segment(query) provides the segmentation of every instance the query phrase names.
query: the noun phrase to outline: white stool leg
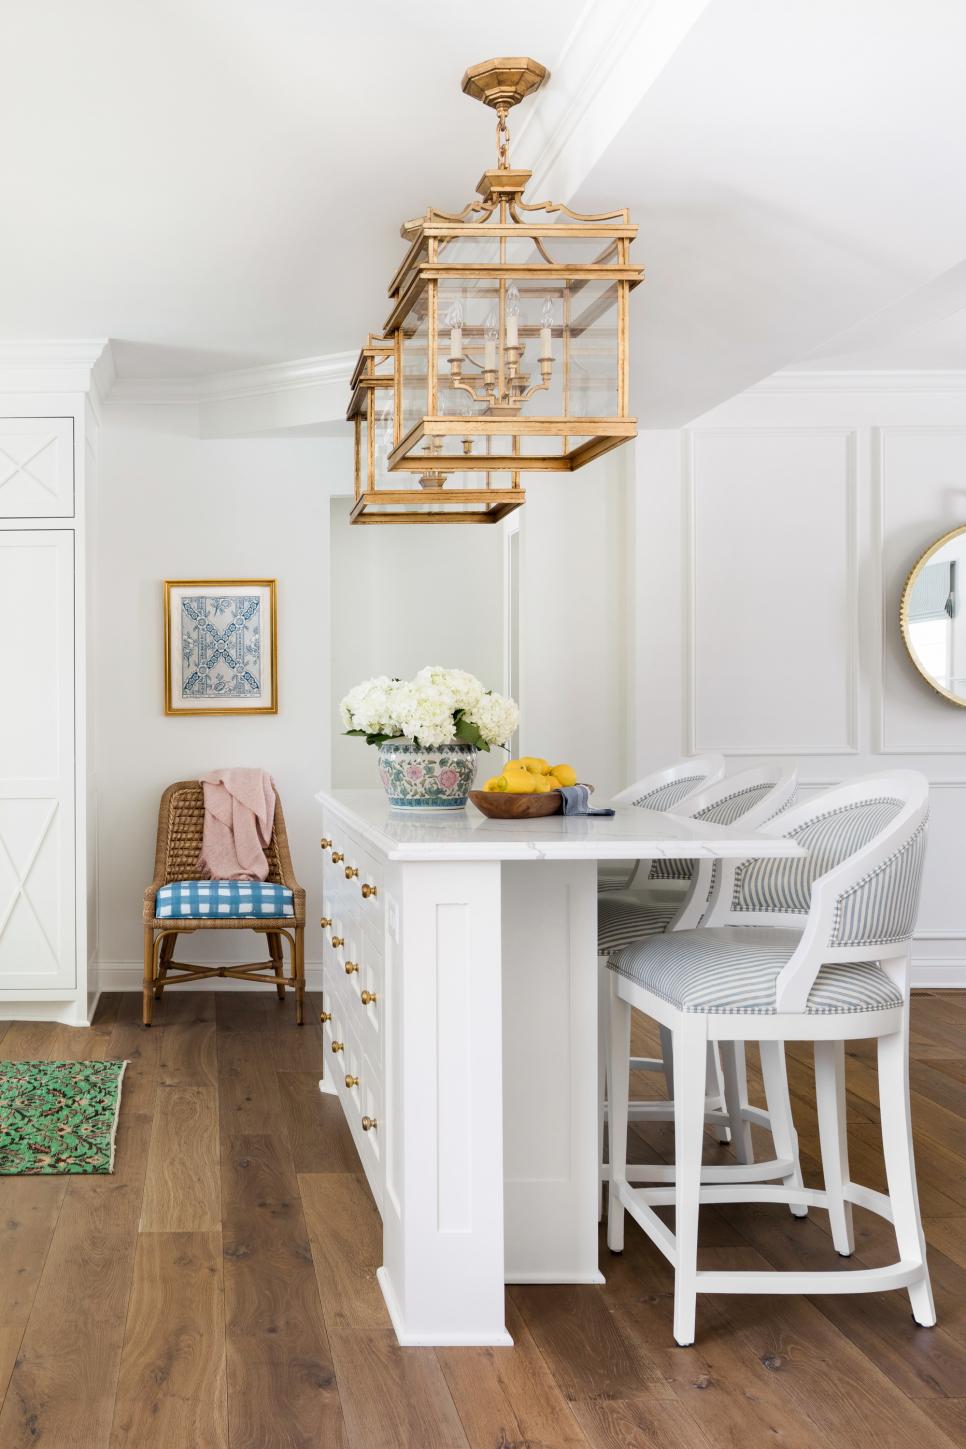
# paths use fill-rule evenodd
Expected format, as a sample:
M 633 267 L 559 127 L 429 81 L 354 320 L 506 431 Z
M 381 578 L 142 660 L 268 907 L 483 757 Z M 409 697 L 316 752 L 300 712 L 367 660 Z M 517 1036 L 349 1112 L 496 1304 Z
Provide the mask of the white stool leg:
M 724 1090 L 719 1052 L 717 1043 L 709 1041 L 707 1045 L 707 1066 L 706 1097 L 712 1106 L 721 1110 L 725 1109 Z M 723 1145 L 730 1143 L 732 1134 L 727 1124 L 719 1123 L 713 1129 L 716 1140 Z
M 673 1058 L 674 1050 L 672 1033 L 669 1027 L 662 1025 L 659 1028 L 661 1053 L 667 1094 L 669 1100 L 673 1099 L 674 1093 Z
M 735 1152 L 739 1163 L 748 1164 L 755 1161 L 750 1125 L 743 1115 L 743 1107 L 747 1105 L 747 1083 L 743 1042 L 723 1041 L 719 1043 L 724 1083 L 724 1095 Z
M 607 1234 L 608 1247 L 613 1252 L 623 1251 L 625 1210 L 619 1196 L 620 1185 L 626 1182 L 631 1007 L 618 995 L 616 974 L 608 970 L 610 979 L 609 998 L 609 1033 L 610 1045 L 608 1075 L 608 1116 L 610 1179 Z
M 759 1042 L 759 1047 L 767 1107 L 776 1157 L 791 1160 L 793 1169 L 783 1180 L 783 1185 L 791 1191 L 804 1186 L 799 1159 L 798 1139 L 791 1110 L 783 1041 L 768 1040 Z M 793 1199 L 789 1206 L 794 1217 L 805 1217 L 808 1211 L 806 1202 Z
M 843 1042 L 829 1041 L 815 1041 L 814 1049 L 816 1098 L 821 1155 L 825 1189 L 828 1196 L 828 1209 L 834 1246 L 840 1255 L 849 1256 L 854 1252 L 853 1205 L 844 1198 L 844 1187 L 850 1181 L 847 1136 L 847 1117 Z
M 888 1188 L 900 1260 L 922 1263 L 922 1279 L 908 1287 L 914 1320 L 924 1326 L 935 1326 L 936 1314 L 926 1258 L 926 1251 L 918 1201 L 909 1099 L 908 1060 L 908 1005 L 907 1001 L 903 1030 L 878 1039 L 878 1070 L 882 1136 Z
M 603 1218 L 604 1198 L 604 1180 L 607 1175 L 604 1148 L 605 1105 L 607 1090 L 607 1073 L 609 1049 L 610 973 L 606 965 L 606 957 L 599 957 L 598 962 L 598 1159 L 600 1168 L 598 1187 L 598 1222 Z
M 687 1346 L 695 1341 L 697 1255 L 700 1184 L 705 1111 L 706 1024 L 703 1017 L 684 1014 L 674 1040 L 675 1168 L 675 1233 L 676 1255 L 673 1335 L 678 1345 Z

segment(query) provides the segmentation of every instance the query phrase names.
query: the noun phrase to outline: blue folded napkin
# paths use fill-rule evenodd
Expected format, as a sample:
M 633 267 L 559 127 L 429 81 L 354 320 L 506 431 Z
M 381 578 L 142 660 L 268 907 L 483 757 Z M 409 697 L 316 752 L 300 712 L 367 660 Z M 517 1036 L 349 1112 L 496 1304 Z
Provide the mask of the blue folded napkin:
M 589 806 L 590 787 L 583 784 L 577 784 L 571 787 L 559 787 L 562 798 L 562 814 L 569 816 L 612 816 L 616 813 L 612 808 L 604 807 L 593 807 Z

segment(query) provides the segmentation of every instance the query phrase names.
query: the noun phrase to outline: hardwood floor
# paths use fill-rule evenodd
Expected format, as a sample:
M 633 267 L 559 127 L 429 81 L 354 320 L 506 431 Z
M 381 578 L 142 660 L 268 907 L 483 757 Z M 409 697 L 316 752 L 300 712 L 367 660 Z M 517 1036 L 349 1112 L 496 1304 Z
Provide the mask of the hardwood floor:
M 92 1029 L 0 1022 L 0 1059 L 128 1058 L 114 1176 L 0 1179 L 0 1449 L 422 1449 L 733 1449 L 780 1444 L 786 1449 L 945 1449 L 966 1443 L 966 994 L 918 993 L 913 1002 L 912 1083 L 921 1194 L 939 1319 L 936 1330 L 917 1328 L 903 1293 L 865 1297 L 701 1297 L 696 1348 L 679 1350 L 671 1338 L 672 1277 L 668 1266 L 630 1222 L 621 1258 L 602 1253 L 604 1287 L 520 1286 L 507 1290 L 513 1349 L 403 1350 L 396 1343 L 373 1275 L 380 1258 L 380 1224 L 336 1100 L 316 1090 L 322 1055 L 316 1001 L 299 1031 L 290 1004 L 254 990 L 228 994 L 172 992 L 148 1032 L 138 1026 L 139 994 L 105 998 Z M 702 1267 L 838 1266 L 823 1213 L 795 1222 L 783 1207 L 761 1206 L 702 1211 Z M 855 1178 L 884 1188 L 873 1057 L 861 1042 L 848 1057 L 851 1156 Z M 820 1183 L 810 1048 L 789 1047 L 789 1077 L 807 1181 Z M 856 1267 L 882 1263 L 895 1252 L 887 1224 L 858 1210 Z M 638 1160 L 670 1158 L 672 1129 L 656 1125 L 634 1131 L 633 1154 Z M 635 1022 L 635 1049 L 645 1055 L 657 1044 L 646 1021 Z M 659 1076 L 636 1082 L 639 1096 L 660 1089 Z M 753 1097 L 761 1088 L 752 1051 L 748 1071 Z

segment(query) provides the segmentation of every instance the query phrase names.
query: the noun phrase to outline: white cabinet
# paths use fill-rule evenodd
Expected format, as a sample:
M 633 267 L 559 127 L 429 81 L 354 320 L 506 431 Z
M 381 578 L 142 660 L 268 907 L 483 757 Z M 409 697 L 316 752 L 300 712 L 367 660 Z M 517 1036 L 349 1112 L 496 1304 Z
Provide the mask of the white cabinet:
M 0 711 L 0 993 L 15 988 L 45 990 L 76 985 L 76 963 L 74 892 L 74 536 L 70 530 L 0 530 L 0 615 L 5 643 L 2 658 L 4 706 Z
M 74 418 L 69 417 L 5 417 L 0 420 L 0 519 L 19 518 L 71 518 L 74 513 Z
M 87 727 L 91 696 L 88 686 L 86 628 L 92 587 L 88 502 L 98 431 L 88 368 L 73 391 L 63 392 L 63 368 L 53 374 L 49 391 L 36 369 L 24 374 L 23 391 L 0 391 L 0 755 L 0 1017 L 86 1023 L 96 998 L 87 971 L 96 943 L 88 906 L 94 874 L 94 838 Z
M 323 987 L 326 1090 L 335 1090 L 339 1096 L 377 1207 L 382 1211 L 384 1179 L 383 1144 L 385 1138 L 383 1028 L 388 1003 L 385 990 L 384 877 L 381 864 L 340 821 L 332 821 L 332 834 L 323 838 L 322 892 L 324 932 Z

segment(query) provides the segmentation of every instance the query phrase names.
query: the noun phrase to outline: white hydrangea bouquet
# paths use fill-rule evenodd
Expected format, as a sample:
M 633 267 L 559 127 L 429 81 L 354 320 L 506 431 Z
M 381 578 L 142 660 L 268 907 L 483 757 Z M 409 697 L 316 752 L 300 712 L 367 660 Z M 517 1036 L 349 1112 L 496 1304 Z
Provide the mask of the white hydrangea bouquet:
M 368 744 L 379 746 L 379 769 L 392 805 L 409 809 L 463 808 L 475 774 L 477 751 L 506 744 L 518 726 L 519 711 L 515 701 L 485 688 L 477 678 L 465 671 L 430 666 L 420 670 L 412 681 L 380 676 L 357 684 L 341 702 L 341 714 L 346 733 L 364 738 Z

